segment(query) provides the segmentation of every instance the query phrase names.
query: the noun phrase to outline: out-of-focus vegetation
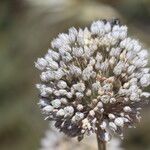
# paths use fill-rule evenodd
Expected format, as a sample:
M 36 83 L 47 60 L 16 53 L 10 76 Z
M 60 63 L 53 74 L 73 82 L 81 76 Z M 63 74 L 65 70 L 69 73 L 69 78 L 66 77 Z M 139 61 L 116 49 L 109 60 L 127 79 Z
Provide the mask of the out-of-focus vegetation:
M 40 139 L 44 133 L 44 131 L 47 126 L 47 122 L 43 121 L 43 120 L 37 105 L 38 100 L 37 93 L 34 86 L 38 79 L 38 73 L 34 67 L 34 62 L 36 58 L 42 56 L 47 50 L 50 42 L 58 33 L 67 31 L 67 28 L 72 26 L 81 27 L 89 24 L 93 20 L 104 18 L 121 18 L 122 21 L 129 25 L 129 29 L 130 33 L 144 42 L 147 47 L 150 47 L 150 40 L 149 36 L 150 32 L 150 0 L 82 0 L 84 1 L 76 0 L 1 0 L 0 3 L 0 70 L 0 98 L 1 96 L 0 105 L 0 150 L 37 150 L 40 143 Z M 149 136 L 150 130 L 149 126 L 150 122 L 148 107 L 144 112 L 144 121 L 140 124 L 136 130 L 128 130 L 127 137 L 125 139 L 124 146 L 129 150 L 150 150 Z

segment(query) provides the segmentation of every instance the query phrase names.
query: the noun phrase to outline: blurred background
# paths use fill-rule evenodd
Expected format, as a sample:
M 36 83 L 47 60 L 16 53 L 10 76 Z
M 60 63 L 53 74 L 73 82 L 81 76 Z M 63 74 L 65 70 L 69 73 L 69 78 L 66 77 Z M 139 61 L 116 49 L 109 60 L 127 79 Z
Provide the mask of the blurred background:
M 143 42 L 146 48 L 150 48 L 150 0 L 0 0 L 0 150 L 37 150 L 40 146 L 40 140 L 44 135 L 44 131 L 48 128 L 48 123 L 44 121 L 37 105 L 38 100 L 37 93 L 35 86 L 39 79 L 38 71 L 34 67 L 34 61 L 45 54 L 50 44 L 50 42 L 59 32 L 66 32 L 68 28 L 72 26 L 79 27 L 87 26 L 94 20 L 105 18 L 120 18 L 122 22 L 128 25 L 130 34 L 132 36 L 139 39 Z M 123 147 L 128 150 L 150 150 L 150 109 L 150 105 L 143 110 L 143 119 L 136 129 L 129 129 L 126 133 Z

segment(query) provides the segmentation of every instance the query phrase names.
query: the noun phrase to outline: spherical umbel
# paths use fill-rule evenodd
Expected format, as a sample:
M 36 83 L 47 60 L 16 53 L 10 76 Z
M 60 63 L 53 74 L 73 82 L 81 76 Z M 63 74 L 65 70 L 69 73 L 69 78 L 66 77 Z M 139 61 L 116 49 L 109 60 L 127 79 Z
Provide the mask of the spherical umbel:
M 40 79 L 41 77 L 41 83 L 36 86 L 40 92 L 40 100 L 39 104 L 43 113 L 48 120 L 55 121 L 55 125 L 59 130 L 72 137 L 77 137 L 80 141 L 85 135 L 89 135 L 92 133 L 98 133 L 102 141 L 107 141 L 111 138 L 110 133 L 114 132 L 121 136 L 123 135 L 123 127 L 132 127 L 140 118 L 140 114 L 139 109 L 144 101 L 149 98 L 150 94 L 146 92 L 143 92 L 143 88 L 149 86 L 150 82 L 150 77 L 149 70 L 146 66 L 148 62 L 148 52 L 142 46 L 140 42 L 127 36 L 127 26 L 121 24 L 117 21 L 111 21 L 101 20 L 92 23 L 90 29 L 87 28 L 78 30 L 73 27 L 69 29 L 68 33 L 59 34 L 58 37 L 51 42 L 51 47 L 43 58 L 38 58 L 35 65 L 41 72 Z

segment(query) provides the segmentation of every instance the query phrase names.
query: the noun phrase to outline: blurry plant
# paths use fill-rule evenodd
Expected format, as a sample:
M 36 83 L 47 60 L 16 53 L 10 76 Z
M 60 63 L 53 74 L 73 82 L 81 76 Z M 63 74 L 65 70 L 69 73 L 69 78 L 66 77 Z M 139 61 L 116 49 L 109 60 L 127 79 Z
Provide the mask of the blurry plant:
M 148 54 L 147 50 L 143 49 L 141 45 L 138 41 L 127 36 L 127 27 L 123 25 L 122 26 L 118 20 L 107 21 L 103 20 L 92 23 L 90 30 L 88 28 L 76 30 L 75 28 L 70 28 L 68 34 L 63 33 L 58 35 L 58 37 L 52 41 L 51 46 L 44 58 L 39 58 L 35 64 L 38 69 L 42 71 L 40 76 L 42 83 L 36 85 L 40 92 L 40 100 L 39 104 L 42 110 L 42 113 L 47 117 L 44 119 L 55 121 L 55 127 L 59 129 L 62 132 L 71 137 L 78 137 L 79 142 L 83 139 L 85 135 L 91 135 L 92 133 L 96 133 L 98 142 L 98 149 L 105 150 L 106 148 L 106 144 L 111 138 L 112 133 L 116 134 L 123 138 L 123 129 L 126 127 L 133 127 L 135 123 L 140 120 L 140 107 L 147 101 L 145 101 L 150 95 L 149 93 L 143 92 L 143 88 L 148 86 L 150 83 L 150 79 L 149 68 L 145 68 L 148 62 Z
M 52 127 L 52 129 L 48 130 L 45 132 L 45 136 L 41 141 L 41 146 L 40 150 L 71 150 L 69 149 L 76 150 L 96 150 L 97 148 L 96 144 L 96 140 L 95 136 L 91 136 L 87 138 L 80 143 L 77 143 L 76 140 L 72 139 L 69 138 L 64 135 L 63 135 L 59 133 Z M 121 142 L 118 138 L 113 138 L 107 145 L 107 150 L 123 150 L 120 146 Z

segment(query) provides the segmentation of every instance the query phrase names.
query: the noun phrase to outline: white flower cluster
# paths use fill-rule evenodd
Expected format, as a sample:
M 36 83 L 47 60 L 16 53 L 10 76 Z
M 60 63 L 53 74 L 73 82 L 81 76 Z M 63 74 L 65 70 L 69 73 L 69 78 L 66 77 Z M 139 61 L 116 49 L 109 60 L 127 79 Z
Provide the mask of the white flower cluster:
M 51 42 L 51 46 L 44 58 L 39 58 L 35 64 L 38 69 L 42 71 L 40 76 L 42 83 L 36 85 L 40 92 L 40 100 L 39 104 L 46 119 L 55 121 L 55 125 L 59 130 L 72 137 L 76 137 L 80 140 L 86 135 L 99 132 L 100 139 L 107 142 L 110 138 L 110 133 L 113 132 L 123 137 L 123 127 L 132 127 L 140 118 L 140 113 L 139 111 L 141 106 L 150 95 L 148 92 L 143 92 L 143 88 L 149 86 L 150 82 L 150 75 L 149 70 L 146 66 L 148 62 L 148 53 L 137 40 L 127 37 L 127 27 L 120 24 L 118 20 L 108 21 L 102 20 L 100 21 L 93 22 L 90 28 L 80 29 L 70 28 L 68 34 L 64 33 L 58 35 L 58 37 Z
M 96 150 L 97 150 L 97 148 L 96 137 L 94 135 L 87 138 L 80 143 L 77 143 L 75 139 L 71 139 L 61 134 L 56 131 L 51 129 L 46 131 L 45 136 L 41 141 L 41 146 L 40 150 L 82 150 L 80 149 L 85 150 L 89 149 Z M 108 144 L 107 142 L 106 148 L 107 146 L 107 150 L 123 150 L 120 145 L 121 145 L 121 141 L 117 138 L 113 138 Z

